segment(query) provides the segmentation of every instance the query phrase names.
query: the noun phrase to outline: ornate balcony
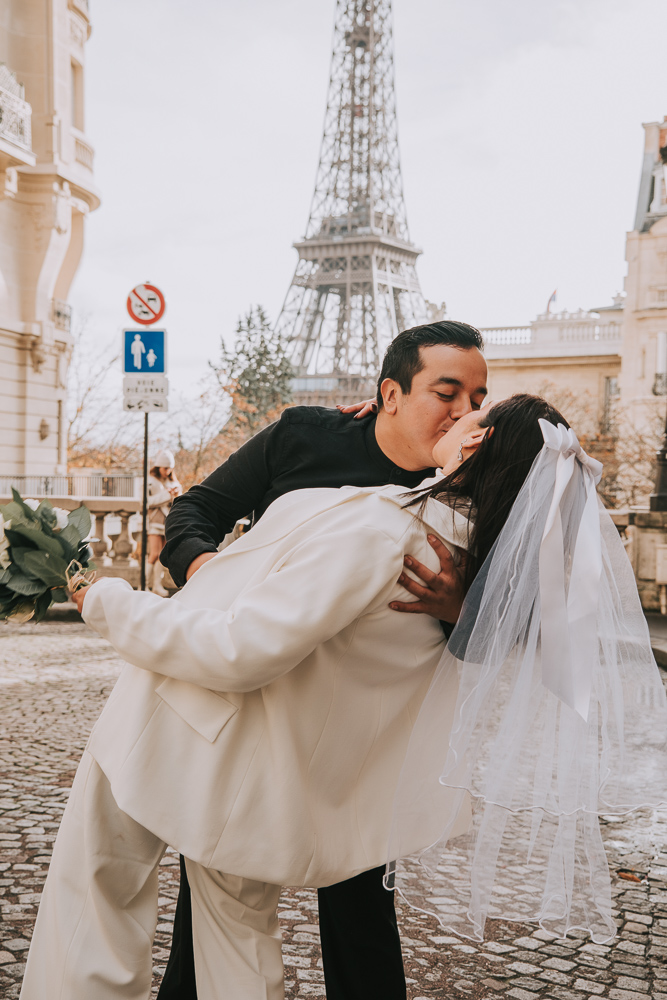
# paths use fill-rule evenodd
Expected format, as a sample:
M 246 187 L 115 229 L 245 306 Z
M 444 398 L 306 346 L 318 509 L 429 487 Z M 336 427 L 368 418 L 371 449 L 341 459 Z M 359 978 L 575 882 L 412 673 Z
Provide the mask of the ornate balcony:
M 25 101 L 23 86 L 17 82 L 15 75 L 4 64 L 0 64 L 0 140 L 4 140 L 23 151 L 31 153 L 31 116 L 32 110 L 30 104 Z M 19 162 L 24 162 L 24 158 L 20 158 Z
M 94 152 L 93 148 L 79 136 L 74 136 L 74 153 L 75 161 L 91 171 L 93 170 Z

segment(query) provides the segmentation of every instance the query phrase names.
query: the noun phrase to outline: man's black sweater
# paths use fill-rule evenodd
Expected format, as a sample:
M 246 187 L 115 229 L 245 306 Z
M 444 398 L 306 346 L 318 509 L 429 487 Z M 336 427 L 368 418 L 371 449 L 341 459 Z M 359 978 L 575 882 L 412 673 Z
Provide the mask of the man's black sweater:
M 256 521 L 277 497 L 293 490 L 322 487 L 400 485 L 411 491 L 424 479 L 434 474 L 434 470 L 407 471 L 394 465 L 381 450 L 376 440 L 374 416 L 358 420 L 335 409 L 305 406 L 287 409 L 278 421 L 263 430 L 245 444 L 203 482 L 175 500 L 166 522 L 166 542 L 161 557 L 177 585 L 182 586 L 190 563 L 203 552 L 214 552 L 226 534 L 232 530 L 237 520 L 251 514 Z

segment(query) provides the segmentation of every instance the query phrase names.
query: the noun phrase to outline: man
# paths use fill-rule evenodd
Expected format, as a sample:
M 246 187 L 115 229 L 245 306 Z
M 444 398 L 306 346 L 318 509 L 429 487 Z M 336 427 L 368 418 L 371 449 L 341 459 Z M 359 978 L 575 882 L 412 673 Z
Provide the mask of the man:
M 292 490 L 321 487 L 400 485 L 410 491 L 434 471 L 431 467 L 433 445 L 460 417 L 481 406 L 486 395 L 487 372 L 479 332 L 466 324 L 445 320 L 399 333 L 386 352 L 378 382 L 377 418 L 360 421 L 349 414 L 318 407 L 297 407 L 286 410 L 279 421 L 257 434 L 202 483 L 175 501 L 166 523 L 166 544 L 161 557 L 179 586 L 216 553 L 217 547 L 237 521 L 252 511 L 255 522 L 276 498 Z M 322 952 L 328 1000 L 405 1000 L 406 988 L 393 896 L 382 887 L 383 868 L 377 868 L 347 881 L 318 890 Z M 447 623 L 457 620 L 461 602 L 460 582 L 447 549 L 435 540 L 431 543 L 441 561 L 441 574 L 435 575 L 415 560 L 406 564 L 424 580 L 424 587 L 402 574 L 400 581 L 419 601 L 390 605 L 396 611 L 429 614 Z M 194 1000 L 196 996 L 189 891 L 183 863 L 181 865 L 181 888 L 174 926 L 172 952 L 157 1000 Z

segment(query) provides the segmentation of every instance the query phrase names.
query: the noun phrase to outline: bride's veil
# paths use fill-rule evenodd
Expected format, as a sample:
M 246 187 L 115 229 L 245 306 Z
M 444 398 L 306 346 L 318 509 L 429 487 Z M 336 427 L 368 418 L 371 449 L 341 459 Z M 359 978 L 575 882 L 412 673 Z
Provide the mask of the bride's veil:
M 588 930 L 596 941 L 608 940 L 615 932 L 609 872 L 599 826 L 598 814 L 619 813 L 667 802 L 667 704 L 629 561 L 614 524 L 595 493 L 601 466 L 583 452 L 572 430 L 540 420 L 545 442 L 490 554 L 472 586 L 415 724 L 395 798 L 389 859 L 418 858 L 423 867 L 388 864 L 388 878 L 412 905 L 437 915 L 444 928 L 481 939 L 487 917 L 536 922 L 559 936 L 574 928 Z M 465 811 L 472 804 L 468 833 L 453 840 Z

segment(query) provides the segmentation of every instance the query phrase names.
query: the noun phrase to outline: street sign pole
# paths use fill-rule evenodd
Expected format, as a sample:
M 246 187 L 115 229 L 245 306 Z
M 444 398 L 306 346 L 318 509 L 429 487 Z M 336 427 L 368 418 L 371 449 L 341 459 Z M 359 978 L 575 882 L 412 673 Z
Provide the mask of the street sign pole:
M 127 299 L 127 310 L 133 321 L 141 325 L 142 329 L 123 330 L 122 365 L 124 374 L 123 387 L 123 409 L 144 412 L 144 431 L 140 586 L 140 590 L 146 591 L 148 470 L 149 410 L 168 411 L 168 389 L 166 347 L 166 330 L 145 329 L 152 326 L 161 319 L 166 307 L 164 295 L 158 288 L 147 282 L 132 289 Z
M 148 430 L 149 414 L 145 411 L 144 418 L 144 438 L 143 461 L 143 485 L 142 508 L 142 521 L 141 548 L 142 552 L 140 580 L 140 590 L 145 592 L 146 586 L 147 535 L 147 504 L 148 482 Z

